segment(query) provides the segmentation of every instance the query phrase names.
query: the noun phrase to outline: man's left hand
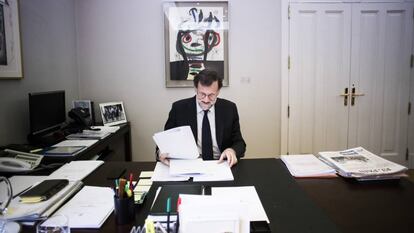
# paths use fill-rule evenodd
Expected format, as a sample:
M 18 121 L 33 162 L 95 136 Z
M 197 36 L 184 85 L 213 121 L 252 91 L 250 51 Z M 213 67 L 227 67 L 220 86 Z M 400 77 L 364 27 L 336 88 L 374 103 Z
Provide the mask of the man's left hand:
M 231 148 L 226 148 L 222 153 L 219 160 L 219 163 L 222 163 L 226 157 L 227 159 L 227 161 L 230 167 L 231 167 L 237 163 L 238 161 L 237 157 L 236 156 L 236 152 Z

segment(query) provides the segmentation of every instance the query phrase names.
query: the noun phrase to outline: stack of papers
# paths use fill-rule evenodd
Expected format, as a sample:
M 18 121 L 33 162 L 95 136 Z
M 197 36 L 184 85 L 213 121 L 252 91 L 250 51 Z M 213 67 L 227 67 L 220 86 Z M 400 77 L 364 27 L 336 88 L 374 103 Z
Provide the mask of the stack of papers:
M 331 167 L 327 165 L 311 154 L 307 154 L 303 155 L 282 155 L 280 159 L 284 162 L 292 176 L 300 178 L 323 177 L 321 178 L 330 177 L 336 177 L 336 170 Z
M 89 147 L 98 142 L 99 141 L 94 139 L 90 140 L 87 140 L 84 139 L 80 140 L 65 140 L 57 144 L 53 145 L 53 147 L 58 147 L 75 146 L 80 146 Z
M 65 137 L 68 139 L 102 139 L 110 135 L 112 133 L 105 131 L 98 131 L 84 130 L 80 133 L 71 134 Z
M 159 148 L 161 153 L 168 153 L 169 158 L 184 159 L 194 159 L 199 157 L 199 152 L 192 132 L 190 126 L 181 126 L 183 127 L 178 127 L 154 134 L 153 138 L 155 142 Z
M 343 151 L 323 152 L 319 153 L 320 158 L 324 161 L 329 165 L 336 169 L 341 176 L 355 178 L 359 180 L 372 180 L 393 179 L 397 179 L 403 176 L 407 176 L 403 173 L 408 169 L 405 167 L 380 157 L 368 151 L 361 147 L 357 147 Z
M 56 215 L 63 214 L 69 218 L 69 228 L 100 228 L 105 221 L 114 209 L 114 204 L 113 197 L 114 193 L 112 189 L 108 187 L 102 187 L 86 186 L 81 190 L 67 203 L 60 209 L 54 214 Z M 48 226 L 48 222 L 46 220 L 42 225 Z
M 48 179 L 67 179 L 71 181 L 76 181 L 84 179 L 85 177 L 91 173 L 97 168 L 103 164 L 104 164 L 104 161 L 94 161 L 86 160 L 84 161 L 72 161 L 62 166 L 51 174 L 49 175 Z
M 231 181 L 235 179 L 227 162 L 220 163 L 216 160 L 203 161 L 202 159 L 190 160 L 177 160 L 170 160 L 170 167 L 165 165 L 160 162 L 157 162 L 152 178 L 152 181 L 184 181 L 189 180 L 192 176 L 194 182 L 213 181 Z

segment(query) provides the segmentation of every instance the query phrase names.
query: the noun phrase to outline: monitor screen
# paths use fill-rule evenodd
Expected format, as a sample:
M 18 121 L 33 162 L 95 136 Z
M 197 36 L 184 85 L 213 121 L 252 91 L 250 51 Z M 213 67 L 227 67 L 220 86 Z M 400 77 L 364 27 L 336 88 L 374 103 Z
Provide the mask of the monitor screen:
M 29 104 L 30 124 L 31 134 L 47 133 L 51 130 L 59 128 L 66 120 L 65 95 L 65 91 L 61 90 L 61 91 L 44 92 L 34 93 L 29 93 Z

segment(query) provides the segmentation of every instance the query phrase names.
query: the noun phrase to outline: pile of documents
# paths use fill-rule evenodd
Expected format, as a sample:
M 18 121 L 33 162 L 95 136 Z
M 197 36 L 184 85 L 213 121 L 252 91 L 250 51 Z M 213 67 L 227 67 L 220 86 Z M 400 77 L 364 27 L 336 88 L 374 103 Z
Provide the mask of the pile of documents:
M 313 178 L 311 177 L 323 178 L 336 177 L 336 170 L 326 164 L 311 154 L 305 154 L 303 155 L 282 155 L 280 159 L 284 162 L 292 176 L 299 178 Z
M 324 152 L 319 152 L 319 158 L 332 167 L 336 169 L 339 174 L 344 177 L 348 177 L 355 178 L 359 180 L 372 180 L 393 179 L 397 179 L 405 175 L 406 167 L 400 165 L 380 157 L 368 151 L 361 147 L 356 147 L 358 148 L 354 148 L 342 151 Z

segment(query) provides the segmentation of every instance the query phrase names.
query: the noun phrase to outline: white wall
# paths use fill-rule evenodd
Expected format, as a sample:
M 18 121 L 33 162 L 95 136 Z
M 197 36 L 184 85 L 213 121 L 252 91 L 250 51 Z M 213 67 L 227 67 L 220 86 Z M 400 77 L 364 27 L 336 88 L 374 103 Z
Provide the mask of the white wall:
M 61 89 L 66 91 L 66 103 L 68 110 L 71 99 L 76 99 L 78 95 L 78 84 L 76 63 L 74 5 L 74 0 L 20 0 L 20 26 L 23 61 L 24 79 L 20 80 L 0 80 L 0 145 L 12 143 L 25 143 L 26 137 L 29 132 L 28 97 L 28 92 L 48 91 Z
M 133 160 L 140 161 L 154 161 L 154 145 L 151 135 L 162 130 L 173 101 L 194 95 L 193 88 L 166 88 L 164 73 L 164 26 L 161 0 L 125 0 L 120 3 L 108 0 L 77 0 L 75 4 L 80 88 L 80 98 L 93 100 L 97 103 L 112 101 L 123 101 L 126 109 L 127 117 L 132 126 Z M 237 103 L 241 120 L 242 132 L 247 144 L 246 158 L 278 156 L 280 148 L 280 2 L 273 0 L 230 0 L 229 5 L 229 74 L 230 86 L 221 89 L 221 96 Z M 95 111 L 99 113 L 96 103 Z

